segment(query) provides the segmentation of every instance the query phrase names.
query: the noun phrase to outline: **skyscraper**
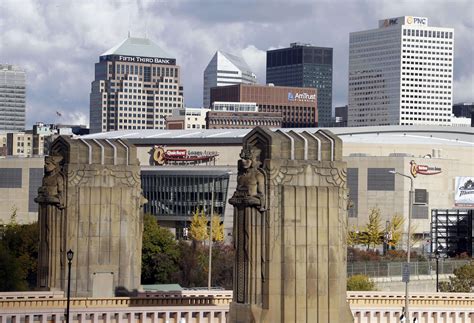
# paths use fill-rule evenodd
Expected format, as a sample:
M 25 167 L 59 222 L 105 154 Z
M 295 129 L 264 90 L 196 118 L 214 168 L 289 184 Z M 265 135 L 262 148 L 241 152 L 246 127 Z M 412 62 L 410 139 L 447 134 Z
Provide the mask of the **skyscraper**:
M 183 107 L 183 89 L 180 83 L 180 68 L 176 64 L 176 60 L 160 48 L 157 44 L 146 38 L 135 38 L 129 37 L 121 43 L 100 55 L 99 62 L 95 64 L 95 80 L 91 83 L 90 106 L 90 129 L 92 133 L 126 129 L 165 129 L 165 118 L 172 115 L 172 110 Z
M 428 18 L 422 17 L 404 16 L 379 21 L 378 29 L 350 33 L 349 58 L 349 79 L 348 126 L 395 125 L 450 125 L 452 106 L 454 29 L 450 28 L 428 27 Z
M 310 44 L 292 43 L 289 48 L 286 48 L 267 51 L 266 74 L 266 82 L 281 86 L 304 87 L 317 88 L 318 125 L 323 126 L 328 123 L 332 122 L 332 83 L 333 61 L 333 48 L 311 46 Z
M 18 66 L 5 64 L 0 64 L 0 131 L 23 131 L 25 128 L 26 94 L 26 74 L 24 70 Z
M 221 51 L 217 51 L 209 63 L 204 71 L 203 94 L 203 107 L 207 108 L 210 107 L 210 90 L 212 87 L 232 85 L 243 83 L 244 84 L 253 84 L 257 83 L 256 75 L 251 70 L 243 58 L 227 53 Z

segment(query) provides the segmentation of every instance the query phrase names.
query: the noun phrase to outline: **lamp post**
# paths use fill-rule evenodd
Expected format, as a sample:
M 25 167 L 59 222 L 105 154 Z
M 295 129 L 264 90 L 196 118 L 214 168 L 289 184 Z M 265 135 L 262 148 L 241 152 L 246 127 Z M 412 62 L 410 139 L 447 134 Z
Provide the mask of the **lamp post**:
M 71 249 L 68 250 L 66 254 L 68 263 L 68 277 L 67 296 L 67 300 L 66 319 L 66 323 L 69 323 L 70 321 L 70 297 L 71 277 L 71 266 L 74 253 Z
M 399 172 L 393 171 L 388 171 L 393 174 L 402 176 L 410 179 L 409 203 L 408 217 L 407 240 L 407 259 L 408 277 L 406 277 L 405 286 L 405 316 L 406 322 L 409 322 L 409 281 L 410 257 L 411 247 L 410 243 L 411 229 L 411 222 L 413 202 L 414 190 L 414 185 L 413 178 L 405 174 Z
M 209 253 L 208 274 L 208 290 L 211 290 L 211 280 L 212 260 L 212 240 L 213 222 L 214 202 L 215 181 L 215 178 L 213 178 L 212 181 L 211 201 L 210 222 L 209 246 Z
M 436 267 L 436 292 L 439 292 L 439 262 L 440 254 L 438 250 L 435 251 Z

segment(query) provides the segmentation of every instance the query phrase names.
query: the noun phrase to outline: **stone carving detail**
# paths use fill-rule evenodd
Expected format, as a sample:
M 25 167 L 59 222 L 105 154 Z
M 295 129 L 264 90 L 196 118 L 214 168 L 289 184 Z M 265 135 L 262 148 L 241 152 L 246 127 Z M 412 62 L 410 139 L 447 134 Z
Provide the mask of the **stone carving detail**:
M 55 155 L 45 157 L 45 163 L 44 170 L 45 174 L 42 181 L 42 186 L 38 190 L 38 195 L 36 199 L 35 197 L 35 202 L 42 204 L 47 204 L 54 205 L 62 210 L 65 206 L 65 202 L 64 200 L 65 192 L 64 177 L 62 172 L 60 163 L 64 158 L 61 156 Z
M 241 158 L 238 163 L 238 168 L 237 187 L 236 191 L 230 200 L 229 199 L 230 204 L 241 207 L 255 207 L 262 211 L 266 209 L 265 196 L 264 192 L 265 188 L 265 174 L 261 168 L 260 156 L 261 150 L 256 147 L 247 148 L 242 149 L 240 156 Z
M 234 228 L 238 234 L 234 239 L 234 245 L 238 259 L 235 273 L 236 289 L 235 291 L 237 303 L 247 303 L 251 297 L 256 302 L 257 295 L 261 295 L 263 290 L 266 277 L 266 260 L 265 241 L 267 234 L 266 208 L 267 208 L 266 180 L 266 175 L 264 171 L 261 167 L 262 164 L 260 160 L 261 150 L 255 146 L 249 146 L 242 149 L 238 163 L 238 168 L 237 187 L 235 192 L 229 202 L 236 207 L 238 211 L 234 219 Z M 258 259 L 251 259 L 249 247 L 249 243 L 257 243 L 259 247 L 254 252 Z M 258 262 L 258 268 L 250 268 L 250 262 Z M 260 286 L 259 290 L 255 290 L 250 291 L 251 286 Z M 257 301 L 261 303 L 262 299 Z M 248 275 L 251 270 L 252 274 Z M 258 227 L 257 231 L 254 227 Z

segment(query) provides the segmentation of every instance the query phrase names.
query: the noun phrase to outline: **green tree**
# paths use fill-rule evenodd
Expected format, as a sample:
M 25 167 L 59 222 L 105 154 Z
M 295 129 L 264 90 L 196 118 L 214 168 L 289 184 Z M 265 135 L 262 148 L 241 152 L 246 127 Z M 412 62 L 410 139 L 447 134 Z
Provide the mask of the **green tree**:
M 359 233 L 357 229 L 354 226 L 348 230 L 347 233 L 346 238 L 347 242 L 347 246 L 352 247 L 353 247 L 359 243 Z
M 15 259 L 14 263 L 10 267 L 8 264 L 4 265 L 3 270 L 12 270 L 11 280 L 20 279 L 21 282 L 11 281 L 13 282 L 8 282 L 9 286 L 16 286 L 21 289 L 25 286 L 31 289 L 36 288 L 39 238 L 39 231 L 37 222 L 29 224 L 18 224 L 16 220 L 16 208 L 13 208 L 10 222 L 2 227 L 0 234 L 0 246 L 3 250 L 3 257 L 11 257 Z M 20 272 L 18 275 L 13 272 L 16 267 L 15 263 L 19 266 Z
M 146 284 L 165 283 L 173 282 L 173 277 L 178 269 L 177 263 L 180 256 L 179 250 L 177 247 L 177 243 L 172 232 L 165 228 L 160 227 L 156 219 L 153 215 L 147 214 L 144 217 L 144 226 L 142 252 L 142 282 Z
M 25 272 L 21 267 L 20 263 L 16 257 L 12 256 L 8 249 L 6 249 L 4 245 L 0 243 L 0 291 L 24 291 L 28 289 Z
M 383 234 L 381 227 L 381 214 L 380 209 L 376 208 L 372 208 L 370 211 L 368 223 L 364 227 L 363 232 L 360 236 L 360 243 L 367 245 L 367 250 L 371 246 L 375 247 L 381 243 L 381 238 Z
M 449 278 L 450 282 L 441 282 L 439 286 L 441 292 L 464 292 L 466 293 L 474 291 L 474 261 L 472 261 L 468 264 L 466 264 L 454 270 L 454 276 Z
M 197 210 L 194 212 L 189 231 L 190 238 L 196 241 L 200 241 L 201 242 L 209 239 L 208 232 L 208 225 L 207 227 L 208 220 L 203 210 L 201 209 L 202 210 Z
M 369 279 L 369 277 L 365 275 L 359 274 L 351 276 L 347 280 L 347 291 L 372 291 L 376 290 L 375 287 L 375 283 Z

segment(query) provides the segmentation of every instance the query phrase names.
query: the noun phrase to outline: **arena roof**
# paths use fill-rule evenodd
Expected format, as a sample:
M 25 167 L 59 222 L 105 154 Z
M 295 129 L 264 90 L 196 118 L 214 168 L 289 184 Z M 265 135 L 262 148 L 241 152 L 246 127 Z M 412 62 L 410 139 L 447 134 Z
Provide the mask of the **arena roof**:
M 378 126 L 374 127 L 352 127 L 330 128 L 325 129 L 339 136 L 344 142 L 351 143 L 384 144 L 416 144 L 420 145 L 429 144 L 436 144 L 474 147 L 474 129 L 469 127 L 414 126 Z M 215 145 L 224 144 L 242 144 L 243 137 L 253 129 L 208 129 L 186 130 L 168 130 L 148 129 L 146 130 L 128 130 L 116 131 L 92 134 L 80 137 L 86 139 L 126 139 L 132 143 L 138 145 L 148 145 L 157 143 L 164 144 L 211 144 Z M 279 130 L 287 132 L 290 131 L 300 132 L 304 131 L 315 132 L 320 128 L 280 128 Z

